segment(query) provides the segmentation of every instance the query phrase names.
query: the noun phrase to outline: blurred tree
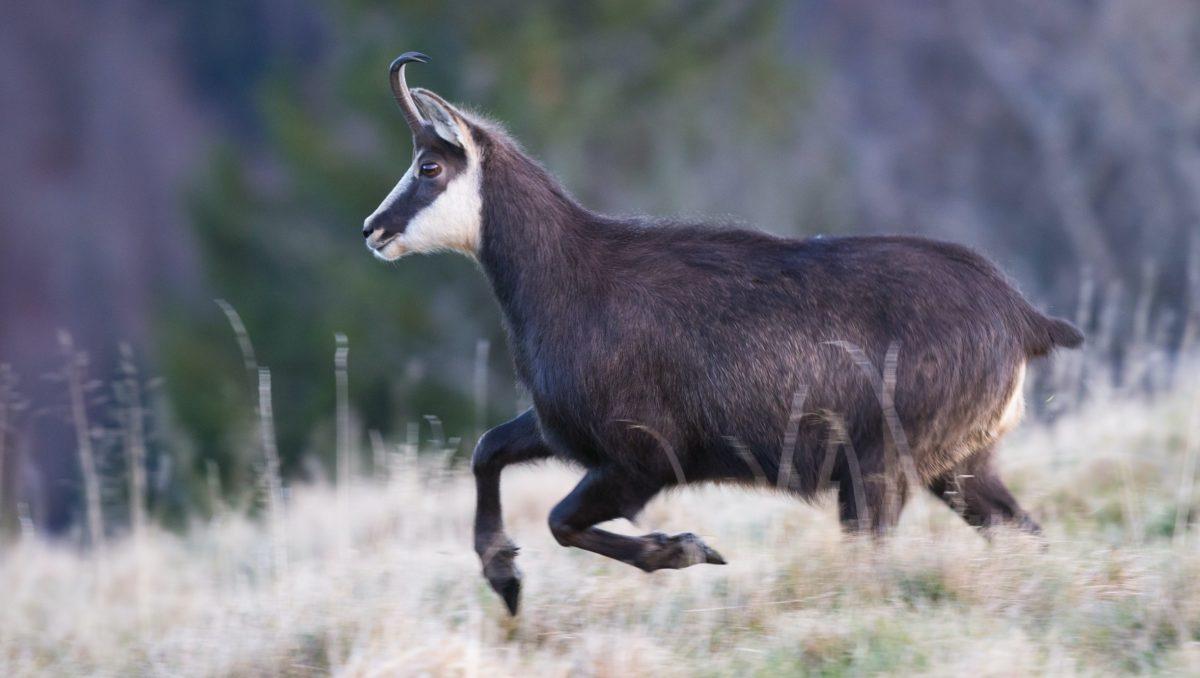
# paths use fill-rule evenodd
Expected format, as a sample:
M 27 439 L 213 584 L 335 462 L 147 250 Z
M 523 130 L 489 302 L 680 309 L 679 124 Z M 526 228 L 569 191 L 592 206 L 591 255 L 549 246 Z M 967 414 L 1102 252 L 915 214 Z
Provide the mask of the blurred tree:
M 102 379 L 115 372 L 118 341 L 129 341 L 143 354 L 155 356 L 151 318 L 167 298 L 184 305 L 194 302 L 201 282 L 181 199 L 208 131 L 189 91 L 182 84 L 171 47 L 174 36 L 170 13 L 141 2 L 96 3 L 66 0 L 56 3 L 0 3 L 0 116 L 5 126 L 0 172 L 5 194 L 0 201 L 0 362 L 9 363 L 20 377 L 20 393 L 31 402 L 30 411 L 16 423 L 13 454 L 7 454 L 0 514 L 11 513 L 18 496 L 42 529 L 62 530 L 78 519 L 80 485 L 74 438 L 65 418 L 67 396 L 63 384 L 44 378 L 61 370 L 65 360 L 55 336 L 67 330 L 90 355 L 91 375 Z
M 435 61 L 411 72 L 411 80 L 494 114 L 506 123 L 593 205 L 618 211 L 677 210 L 708 192 L 679 181 L 693 154 L 712 154 L 711 135 L 745 133 L 731 147 L 764 149 L 771 142 L 764 129 L 786 126 L 790 114 L 774 106 L 751 105 L 730 123 L 731 112 L 769 96 L 782 105 L 804 90 L 769 39 L 743 40 L 775 31 L 778 4 L 762 1 L 735 6 L 705 1 L 650 5 L 617 1 L 534 6 L 516 2 L 448 3 L 433 9 L 400 9 L 389 3 L 352 3 L 323 17 L 326 46 L 315 61 L 286 48 L 268 58 L 193 43 L 192 51 L 250 65 L 262 75 L 247 128 L 263 130 L 250 144 L 222 149 L 192 201 L 193 222 L 212 291 L 232 304 L 244 319 L 260 362 L 273 369 L 280 447 L 287 473 L 299 470 L 301 459 L 313 454 L 331 464 L 333 452 L 333 336 L 340 331 L 349 337 L 352 402 L 364 426 L 389 434 L 429 413 L 443 419 L 451 435 L 469 435 L 473 429 L 472 372 L 477 338 L 502 347 L 499 319 L 481 276 L 464 259 L 447 256 L 409 259 L 390 267 L 372 260 L 361 244 L 360 224 L 409 165 L 410 141 L 387 87 L 386 66 L 397 52 L 424 49 Z M 216 459 L 226 480 L 239 485 L 250 469 L 246 432 L 254 400 L 225 318 L 214 306 L 209 313 L 163 316 L 168 384 L 182 422 L 197 438 L 197 464 Z M 492 423 L 512 414 L 516 403 L 507 356 L 499 350 L 491 352 Z

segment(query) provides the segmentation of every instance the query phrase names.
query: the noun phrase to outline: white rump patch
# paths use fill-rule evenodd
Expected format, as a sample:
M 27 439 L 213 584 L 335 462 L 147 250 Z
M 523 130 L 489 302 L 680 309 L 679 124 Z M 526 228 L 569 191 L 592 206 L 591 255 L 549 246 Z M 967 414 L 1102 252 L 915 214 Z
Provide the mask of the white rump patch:
M 1022 362 L 1018 368 L 1012 392 L 994 428 L 993 436 L 998 437 L 1011 430 L 1020 422 L 1025 410 L 1025 402 L 1023 390 L 1026 374 L 1026 363 Z

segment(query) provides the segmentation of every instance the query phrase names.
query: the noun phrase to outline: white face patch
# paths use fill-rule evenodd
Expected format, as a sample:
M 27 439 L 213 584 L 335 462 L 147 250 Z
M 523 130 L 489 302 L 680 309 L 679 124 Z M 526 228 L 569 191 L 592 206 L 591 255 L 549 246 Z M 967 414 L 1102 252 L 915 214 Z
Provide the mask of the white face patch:
M 434 201 L 413 216 L 402 233 L 394 236 L 381 247 L 379 239 L 384 237 L 378 230 L 368 241 L 368 246 L 376 257 L 390 262 L 410 253 L 427 253 L 450 250 L 461 252 L 473 257 L 477 255 L 481 238 L 482 220 L 482 177 L 478 150 L 468 141 L 464 146 L 467 158 L 466 169 L 452 179 Z M 415 179 L 416 161 L 379 207 L 374 214 L 386 212 Z

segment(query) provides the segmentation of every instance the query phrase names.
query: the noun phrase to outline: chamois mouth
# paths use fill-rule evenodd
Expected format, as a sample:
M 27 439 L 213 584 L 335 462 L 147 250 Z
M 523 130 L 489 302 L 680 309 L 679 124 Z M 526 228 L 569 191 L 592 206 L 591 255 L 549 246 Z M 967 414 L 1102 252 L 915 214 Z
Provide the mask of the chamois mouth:
M 381 251 L 390 244 L 398 239 L 401 234 L 396 234 L 386 239 L 377 241 L 373 243 L 368 242 L 368 247 L 375 252 L 379 252 Z
M 399 242 L 402 234 L 397 234 L 382 241 L 372 244 L 368 244 L 368 248 L 374 257 L 382 261 L 395 261 L 405 254 L 405 249 Z

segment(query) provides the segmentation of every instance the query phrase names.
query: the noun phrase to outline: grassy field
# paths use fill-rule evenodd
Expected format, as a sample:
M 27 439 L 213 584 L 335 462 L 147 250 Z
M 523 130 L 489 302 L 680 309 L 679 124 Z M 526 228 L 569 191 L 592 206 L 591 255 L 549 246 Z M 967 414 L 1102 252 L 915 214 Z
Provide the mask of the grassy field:
M 1200 674 L 1200 541 L 1195 522 L 1200 504 L 1186 479 L 1200 445 L 1197 392 L 1191 385 L 1151 399 L 1110 398 L 1049 425 L 1028 424 L 1011 437 L 1000 458 L 1014 491 L 1046 529 L 1048 545 L 1006 530 L 985 541 L 947 509 L 923 496 L 909 507 L 897 535 L 881 545 L 840 535 L 830 497 L 813 506 L 768 494 L 712 487 L 678 492 L 655 500 L 637 525 L 617 524 L 622 531 L 695 531 L 720 550 L 731 563 L 647 574 L 591 554 L 557 547 L 544 524 L 548 509 L 571 487 L 576 473 L 557 466 L 512 470 L 505 475 L 506 516 L 527 578 L 521 617 L 511 620 L 479 575 L 470 537 L 474 485 L 466 470 L 403 453 L 392 454 L 390 478 L 342 488 L 295 486 L 275 510 L 255 520 L 231 511 L 195 525 L 183 536 L 150 530 L 140 539 L 126 538 L 90 555 L 27 536 L 5 545 L 0 560 L 0 675 L 443 675 L 646 675 L 923 673 L 985 675 L 1155 673 Z

